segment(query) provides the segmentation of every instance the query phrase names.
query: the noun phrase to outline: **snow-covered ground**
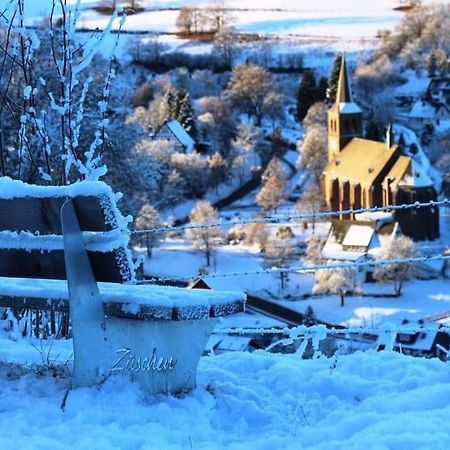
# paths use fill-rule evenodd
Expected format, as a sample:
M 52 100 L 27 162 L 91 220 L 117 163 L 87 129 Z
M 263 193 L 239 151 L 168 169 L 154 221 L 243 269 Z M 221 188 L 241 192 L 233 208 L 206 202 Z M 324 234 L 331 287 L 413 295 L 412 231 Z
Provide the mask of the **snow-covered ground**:
M 233 26 L 240 32 L 280 36 L 293 39 L 305 46 L 323 44 L 323 38 L 328 45 L 340 51 L 363 50 L 374 45 L 374 39 L 379 30 L 393 29 L 403 14 L 392 9 L 399 4 L 394 0 L 379 0 L 371 2 L 362 2 L 358 0 L 343 0 L 338 3 L 330 0 L 318 0 L 314 2 L 285 0 L 264 0 L 256 3 L 250 0 L 230 0 L 223 3 L 229 9 Z M 127 31 L 170 33 L 177 31 L 175 23 L 179 10 L 166 8 L 178 8 L 189 5 L 205 7 L 212 3 L 207 0 L 200 1 L 142 0 L 138 3 L 145 8 L 144 12 L 128 17 L 123 29 Z M 100 0 L 81 0 L 82 12 L 78 22 L 79 27 L 93 29 L 102 29 L 107 25 L 109 17 L 98 13 L 90 8 L 101 4 Z M 49 16 L 52 0 L 25 0 L 25 17 L 30 20 Z M 186 43 L 173 37 L 166 37 L 161 40 L 175 48 Z M 11 0 L 0 0 L 0 10 L 10 4 Z M 113 29 L 119 27 L 119 20 L 113 25 Z M 69 4 L 75 4 L 77 0 L 69 0 Z M 433 3 L 433 0 L 427 0 L 423 3 Z
M 450 389 L 450 375 L 448 364 L 440 361 L 409 357 L 395 353 L 368 351 L 330 359 L 301 360 L 297 355 L 270 354 L 260 351 L 253 353 L 231 353 L 200 359 L 197 390 L 181 396 L 145 396 L 136 385 L 119 376 L 110 377 L 101 387 L 70 390 L 63 412 L 61 407 L 69 379 L 54 378 L 49 374 L 36 376 L 34 371 L 0 362 L 0 448 L 43 449 L 193 449 L 322 449 L 327 450 L 358 449 L 447 449 L 450 441 L 450 429 L 448 425 Z M 15 355 L 22 355 L 23 342 L 7 343 L 16 347 Z M 5 341 L 0 340 L 0 359 L 10 361 L 2 351 Z

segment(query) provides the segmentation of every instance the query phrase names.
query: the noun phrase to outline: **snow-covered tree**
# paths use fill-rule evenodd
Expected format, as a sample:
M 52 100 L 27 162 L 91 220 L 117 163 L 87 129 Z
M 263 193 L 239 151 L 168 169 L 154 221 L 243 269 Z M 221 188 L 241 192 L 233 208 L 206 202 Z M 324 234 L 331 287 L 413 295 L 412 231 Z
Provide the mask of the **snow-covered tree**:
M 112 81 L 115 75 L 113 58 L 98 64 L 99 45 L 105 38 L 118 14 L 114 13 L 104 31 L 94 39 L 82 39 L 75 34 L 77 20 L 79 16 L 79 3 L 73 5 L 53 0 L 49 21 L 43 26 L 29 27 L 25 26 L 26 9 L 30 2 L 16 0 L 10 1 L 0 17 L 0 27 L 2 31 L 2 45 L 0 49 L 0 58 L 3 62 L 0 77 L 0 112 L 2 135 L 0 154 L 2 174 L 37 183 L 65 184 L 83 179 L 97 179 L 107 173 L 102 158 L 108 139 L 108 102 Z
M 322 255 L 322 251 L 324 244 L 324 239 L 316 235 L 312 235 L 307 242 L 307 246 L 305 252 L 304 259 L 308 265 L 316 265 L 324 262 L 324 259 Z
M 316 280 L 313 290 L 316 293 L 331 293 L 338 294 L 340 298 L 340 305 L 345 307 L 345 295 L 349 292 L 355 291 L 354 274 L 353 270 L 346 268 L 334 268 L 332 269 L 323 269 L 317 270 L 315 274 Z
M 235 167 L 242 184 L 245 178 L 249 178 L 252 167 L 258 167 L 260 164 L 260 157 L 258 156 L 257 151 L 261 141 L 262 134 L 260 129 L 254 126 L 252 122 L 242 122 L 238 124 L 236 137 L 231 142 L 232 151 L 230 156 L 232 160 L 233 167 Z
M 146 203 L 141 209 L 136 219 L 135 224 L 138 229 L 143 229 L 148 230 L 157 229 L 162 227 L 163 223 L 159 214 L 157 210 L 152 206 Z M 150 258 L 152 255 L 152 250 L 157 244 L 161 238 L 163 234 L 159 231 L 149 231 L 139 236 L 142 236 L 142 241 L 144 241 L 146 246 L 147 252 L 147 256 Z
M 298 162 L 300 166 L 305 168 L 311 172 L 314 177 L 314 182 L 319 184 L 324 167 L 325 168 L 327 161 L 327 152 L 328 148 L 327 137 L 327 129 L 321 125 L 316 124 L 309 127 L 303 139 L 297 144 L 300 155 Z
M 306 131 L 314 125 L 319 125 L 325 128 L 327 125 L 327 113 L 328 107 L 322 102 L 316 102 L 309 108 L 307 113 L 302 123 L 304 130 Z
M 186 184 L 189 194 L 194 197 L 198 197 L 206 192 L 210 182 L 210 169 L 207 160 L 198 154 L 196 153 L 187 154 L 183 153 L 174 153 L 171 158 L 171 167 L 181 174 Z
M 180 10 L 176 20 L 176 27 L 182 32 L 189 34 L 194 33 L 198 33 L 200 30 L 200 19 L 201 13 L 199 9 L 194 7 L 184 6 Z
M 267 224 L 260 222 L 252 223 L 247 225 L 245 229 L 246 238 L 245 240 L 246 244 L 251 245 L 258 245 L 261 250 L 265 250 L 269 236 L 269 232 Z
M 282 166 L 281 160 L 277 157 L 273 157 L 270 161 L 263 173 L 261 177 L 263 182 L 267 182 L 272 176 L 276 176 L 284 185 L 287 180 L 287 174 L 285 170 Z
M 208 225 L 219 224 L 219 216 L 217 210 L 213 208 L 211 204 L 207 201 L 203 200 L 203 201 L 198 202 L 191 212 L 189 224 L 192 226 L 200 226 L 197 228 L 186 229 L 186 238 L 191 242 L 194 247 L 204 253 L 206 261 L 206 266 L 210 266 L 211 258 L 214 249 L 221 240 L 221 229 L 217 226 L 211 227 Z
M 235 61 L 239 54 L 239 49 L 238 45 L 239 41 L 238 36 L 235 29 L 229 27 L 225 27 L 220 30 L 220 32 L 216 33 L 213 46 L 212 53 L 218 57 L 221 65 L 229 69 L 233 67 Z
M 268 239 L 265 247 L 264 260 L 267 267 L 274 267 L 282 269 L 289 267 L 288 261 L 294 256 L 294 248 L 291 239 L 284 237 L 280 234 L 278 235 L 270 236 Z M 280 288 L 284 290 L 287 273 L 283 271 L 279 271 L 280 281 Z
M 295 209 L 298 214 L 310 214 L 313 216 L 309 220 L 312 226 L 312 231 L 314 235 L 315 232 L 315 227 L 317 218 L 314 216 L 325 208 L 325 204 L 322 193 L 320 187 L 316 184 L 312 184 L 306 191 L 298 200 L 295 205 Z M 306 228 L 308 220 L 303 219 L 303 224 L 304 222 Z
M 215 33 L 219 33 L 226 27 L 231 25 L 232 19 L 229 13 L 229 11 L 225 6 L 224 0 L 214 0 L 211 5 L 204 9 L 205 22 L 207 22 L 209 30 Z
M 278 107 L 281 95 L 279 91 L 276 83 L 269 71 L 252 63 L 238 65 L 234 68 L 231 75 L 231 79 L 227 87 L 226 92 L 235 108 L 245 113 L 250 117 L 254 117 L 258 127 L 260 126 L 264 117 L 271 114 L 274 107 Z
M 210 143 L 212 150 L 220 152 L 228 161 L 228 157 L 232 140 L 235 135 L 237 122 L 236 117 L 231 108 L 230 102 L 226 98 L 220 97 L 209 96 L 201 98 L 200 102 L 200 107 L 201 111 L 199 115 L 199 131 L 205 141 Z
M 220 153 L 217 152 L 208 158 L 209 171 L 210 169 L 212 183 L 217 192 L 220 183 L 225 180 L 226 174 L 226 170 L 227 166 L 226 162 Z
M 378 281 L 383 283 L 388 282 L 393 282 L 395 295 L 401 295 L 401 290 L 404 282 L 408 280 L 414 275 L 415 269 L 414 264 L 407 262 L 395 263 L 395 262 L 376 266 L 373 277 Z M 377 260 L 405 259 L 414 257 L 416 254 L 416 250 L 414 242 L 409 237 L 401 236 L 391 240 L 387 246 L 377 255 Z
M 271 175 L 267 180 L 259 192 L 256 197 L 256 201 L 260 208 L 266 211 L 276 211 L 277 208 L 282 202 L 285 197 L 285 187 L 284 183 L 282 179 L 275 175 Z

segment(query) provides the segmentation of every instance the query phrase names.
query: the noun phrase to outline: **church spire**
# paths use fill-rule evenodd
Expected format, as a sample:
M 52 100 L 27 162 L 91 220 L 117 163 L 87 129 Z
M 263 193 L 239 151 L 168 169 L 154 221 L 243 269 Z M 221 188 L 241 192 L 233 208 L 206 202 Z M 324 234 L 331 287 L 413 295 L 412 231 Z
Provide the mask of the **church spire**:
M 341 65 L 338 83 L 338 87 L 336 95 L 336 103 L 352 103 L 353 101 L 348 77 L 346 63 L 345 54 L 342 55 Z
M 353 100 L 350 87 L 346 64 L 345 55 L 343 55 L 340 70 L 335 102 L 328 111 L 328 159 L 330 163 L 344 148 L 353 138 L 361 137 L 363 132 L 362 111 L 358 105 Z

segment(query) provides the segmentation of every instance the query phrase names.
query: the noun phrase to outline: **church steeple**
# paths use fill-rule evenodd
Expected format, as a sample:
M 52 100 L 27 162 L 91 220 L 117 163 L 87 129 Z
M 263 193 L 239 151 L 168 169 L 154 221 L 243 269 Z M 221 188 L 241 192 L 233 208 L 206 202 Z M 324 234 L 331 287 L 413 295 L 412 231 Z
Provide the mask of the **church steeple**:
M 338 82 L 338 86 L 336 94 L 336 103 L 353 103 L 347 72 L 345 53 L 342 57 L 340 70 Z
M 345 55 L 343 55 L 340 70 L 336 95 L 336 100 L 334 104 L 328 111 L 328 159 L 330 163 L 354 137 L 362 137 L 362 110 L 353 100 L 347 70 Z

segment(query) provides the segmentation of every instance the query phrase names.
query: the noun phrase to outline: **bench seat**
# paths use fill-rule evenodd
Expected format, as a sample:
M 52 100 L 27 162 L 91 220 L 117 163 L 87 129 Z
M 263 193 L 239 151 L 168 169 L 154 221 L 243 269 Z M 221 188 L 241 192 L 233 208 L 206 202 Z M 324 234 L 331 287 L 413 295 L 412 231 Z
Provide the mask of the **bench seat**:
M 146 284 L 125 284 L 98 282 L 105 315 L 109 316 L 151 320 L 194 320 L 218 317 L 244 311 L 245 294 L 237 292 L 192 290 L 184 288 L 170 287 L 164 287 Z M 69 294 L 66 280 L 40 279 L 0 277 L 0 306 L 13 306 L 12 299 L 14 299 L 14 307 L 21 307 L 45 309 L 57 311 L 69 311 Z

